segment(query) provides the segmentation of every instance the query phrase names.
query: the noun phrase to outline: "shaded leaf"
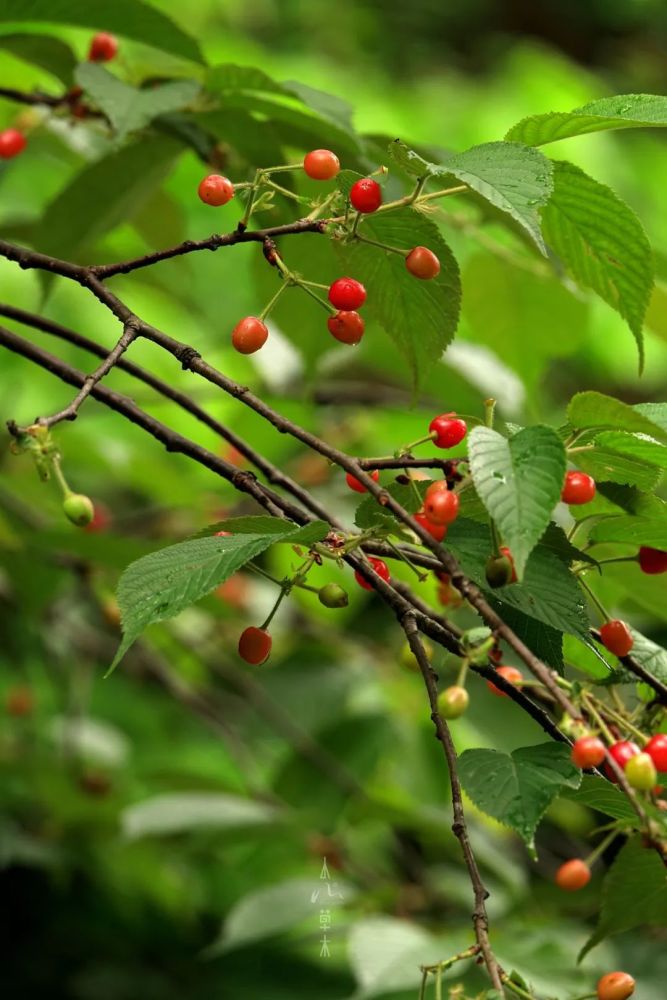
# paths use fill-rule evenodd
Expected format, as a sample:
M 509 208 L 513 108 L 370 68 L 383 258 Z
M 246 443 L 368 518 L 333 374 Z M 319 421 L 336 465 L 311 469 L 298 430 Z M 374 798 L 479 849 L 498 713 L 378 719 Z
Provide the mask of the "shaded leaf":
M 613 818 L 632 822 L 636 822 L 636 815 L 626 796 L 622 793 L 618 786 L 603 778 L 584 774 L 579 788 L 574 790 L 568 788 L 562 792 L 565 797 Z
M 61 40 L 53 36 L 29 33 L 12 33 L 0 35 L 0 47 L 25 62 L 34 65 L 47 72 L 59 80 L 67 87 L 71 86 L 76 60 L 71 47 Z

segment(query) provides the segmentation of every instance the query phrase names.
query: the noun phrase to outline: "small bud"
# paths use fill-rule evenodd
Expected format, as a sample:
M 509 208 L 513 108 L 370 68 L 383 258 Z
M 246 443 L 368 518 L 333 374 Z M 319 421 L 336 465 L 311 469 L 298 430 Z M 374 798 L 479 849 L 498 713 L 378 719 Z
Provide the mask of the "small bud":
M 348 594 L 341 586 L 336 583 L 331 582 L 319 588 L 318 595 L 319 600 L 322 605 L 328 608 L 340 608 L 348 606 L 349 601 Z
M 80 527 L 84 527 L 92 522 L 94 515 L 94 507 L 92 501 L 86 495 L 70 493 L 63 502 L 63 510 L 67 518 L 74 524 Z

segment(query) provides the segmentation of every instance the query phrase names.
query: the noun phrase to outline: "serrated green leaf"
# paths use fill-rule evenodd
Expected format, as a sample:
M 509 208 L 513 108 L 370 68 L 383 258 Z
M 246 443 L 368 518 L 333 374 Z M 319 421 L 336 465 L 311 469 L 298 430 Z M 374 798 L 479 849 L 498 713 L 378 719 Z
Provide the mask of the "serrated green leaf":
M 654 926 L 662 929 L 667 923 L 667 875 L 665 867 L 658 854 L 643 843 L 640 836 L 627 841 L 615 859 L 604 881 L 600 916 L 597 928 L 580 953 L 580 960 L 597 944 L 605 938 L 638 927 Z
M 576 461 L 579 469 L 589 474 L 599 483 L 607 482 L 637 487 L 641 490 L 648 491 L 653 490 L 660 481 L 662 474 L 661 470 L 657 467 L 611 450 L 601 447 L 597 447 L 591 451 L 583 451 L 576 454 Z M 581 513 L 585 510 L 582 504 Z
M 667 446 L 648 435 L 609 431 L 603 432 L 596 437 L 596 444 L 611 451 L 631 457 L 637 460 L 662 469 L 667 469 Z
M 546 743 L 535 746 L 517 749 L 510 755 L 493 750 L 482 749 L 466 750 L 459 759 L 459 773 L 464 790 L 479 809 L 516 831 L 531 848 L 537 826 L 549 805 L 564 787 L 577 788 L 581 780 L 581 772 L 571 763 L 569 747 L 555 743 Z
M 109 31 L 183 58 L 202 63 L 204 59 L 197 42 L 166 15 L 142 0 L 97 0 L 93 5 L 87 0 L 0 0 L 0 22 L 41 22 L 63 24 L 92 29 Z
M 426 160 L 418 153 L 410 148 L 404 143 L 399 138 L 391 142 L 388 147 L 388 151 L 399 167 L 409 174 L 416 177 L 424 177 L 429 176 L 433 172 L 435 165 Z
M 446 158 L 441 167 L 434 170 L 434 176 L 453 176 L 470 187 L 478 195 L 499 211 L 508 215 L 524 230 L 542 253 L 546 255 L 546 251 L 540 225 L 539 209 L 547 203 L 553 187 L 551 162 L 536 150 L 515 142 L 493 142 L 475 146 L 462 153 Z
M 591 539 L 596 542 L 621 542 L 634 545 L 644 545 L 658 548 L 667 549 L 667 518 L 645 518 L 630 515 L 606 518 L 594 527 L 591 533 Z
M 606 815 L 619 820 L 636 821 L 636 815 L 626 796 L 622 793 L 618 787 L 605 779 L 591 775 L 583 775 L 580 787 L 576 790 L 566 789 L 562 794 L 568 799 L 578 802 Z
M 502 605 L 498 602 L 495 607 L 502 615 L 503 620 L 540 660 L 555 670 L 562 672 L 564 667 L 563 650 L 563 633 L 557 629 L 533 618 L 513 607 Z M 491 597 L 491 603 L 496 604 Z
M 587 553 L 572 544 L 564 530 L 553 522 L 550 522 L 540 540 L 540 546 L 551 551 L 568 564 L 575 562 L 586 562 L 597 565 L 597 561 Z
M 655 95 L 627 94 L 595 101 L 569 112 L 553 112 L 527 117 L 511 128 L 506 135 L 506 139 L 522 142 L 532 147 L 583 134 L 616 129 L 644 127 L 661 127 L 667 125 L 667 97 Z
M 130 86 L 119 79 L 102 66 L 92 61 L 78 65 L 75 75 L 76 81 L 110 121 L 118 140 L 124 139 L 128 134 L 144 127 L 158 116 L 183 109 L 194 100 L 201 88 L 195 80 L 181 80 L 158 85 L 143 90 Z
M 564 446 L 556 432 L 546 426 L 534 426 L 520 431 L 509 440 L 490 428 L 477 426 L 470 432 L 468 449 L 470 469 L 476 489 L 499 530 L 503 540 L 511 549 L 518 578 L 522 578 L 527 559 L 549 524 L 552 512 L 560 497 L 565 474 L 566 462 Z
M 272 527 L 261 533 L 238 533 L 231 536 L 196 538 L 159 550 L 132 563 L 121 576 L 117 590 L 117 597 L 122 619 L 123 637 L 109 672 L 114 669 L 136 639 L 150 624 L 169 619 L 204 596 L 227 579 L 250 560 L 278 541 L 308 542 L 324 537 L 327 527 L 324 522 L 298 527 L 289 522 L 283 522 L 283 533 Z
M 578 283 L 593 290 L 625 319 L 638 345 L 641 370 L 644 358 L 642 327 L 653 284 L 653 264 L 651 248 L 641 223 L 634 213 L 611 189 L 589 177 L 582 169 L 566 162 L 554 162 L 554 191 L 542 213 L 542 231 L 548 245 L 562 260 Z
M 67 87 L 71 85 L 76 59 L 69 45 L 54 36 L 31 33 L 12 33 L 0 35 L 0 49 L 4 49 L 23 61 L 46 71 L 59 80 Z
M 121 223 L 129 221 L 166 177 L 183 147 L 167 137 L 143 137 L 142 139 L 83 168 L 55 198 L 47 207 L 36 228 L 32 242 L 40 251 L 71 260 L 80 259 L 96 240 Z
M 458 324 L 461 292 L 459 270 L 455 258 L 434 224 L 410 208 L 406 208 L 366 217 L 360 227 L 360 234 L 384 244 L 406 250 L 418 245 L 425 245 L 439 257 L 441 270 L 437 278 L 427 281 L 416 280 L 407 270 L 403 256 L 363 243 L 335 244 L 335 249 L 346 270 L 364 284 L 368 292 L 367 308 L 379 321 L 407 361 L 415 387 L 441 356 L 453 338 Z
M 605 651 L 601 653 L 601 647 L 593 641 L 583 641 L 582 638 L 571 635 L 565 635 L 563 643 L 564 660 L 597 682 L 607 682 L 613 675 L 613 669 L 605 657 L 612 656 Z
M 631 654 L 633 659 L 646 669 L 659 681 L 667 684 L 667 650 L 651 640 L 635 629 L 631 628 L 633 643 Z M 617 669 L 610 679 L 611 683 L 637 683 L 638 679 L 635 673 L 624 667 L 621 663 L 617 661 Z M 651 688 L 651 698 L 653 693 Z
M 488 526 L 460 518 L 450 526 L 445 545 L 459 561 L 466 575 L 471 578 L 495 600 L 515 608 L 533 618 L 560 631 L 570 633 L 588 642 L 590 625 L 585 609 L 585 598 L 577 580 L 562 560 L 552 552 L 538 544 L 527 561 L 523 582 L 489 591 L 485 576 L 485 565 L 492 548 L 492 542 Z
M 667 431 L 643 413 L 639 407 L 633 407 L 619 400 L 596 391 L 585 391 L 573 396 L 568 406 L 568 420 L 577 429 L 596 428 L 618 430 L 646 434 L 667 443 Z
M 667 433 L 667 403 L 642 403 L 633 405 L 634 410 L 648 419 Z

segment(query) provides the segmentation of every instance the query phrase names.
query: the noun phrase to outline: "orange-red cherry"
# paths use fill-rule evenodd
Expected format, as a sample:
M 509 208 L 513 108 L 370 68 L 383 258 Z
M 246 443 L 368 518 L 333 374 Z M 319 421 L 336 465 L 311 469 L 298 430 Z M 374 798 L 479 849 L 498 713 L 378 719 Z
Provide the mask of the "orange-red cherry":
M 89 50 L 88 60 L 94 62 L 107 62 L 113 59 L 117 53 L 118 49 L 118 41 L 114 35 L 106 32 L 99 32 L 92 37 Z
M 438 258 L 429 248 L 422 246 L 417 246 L 406 256 L 406 266 L 409 272 L 414 276 L 423 280 L 429 280 L 434 278 L 439 274 L 441 266 Z
M 256 317 L 248 316 L 239 321 L 232 332 L 232 343 L 234 347 L 239 353 L 247 355 L 254 353 L 260 349 L 265 343 L 268 337 L 268 329 L 264 323 Z
M 331 150 L 323 149 L 316 149 L 307 153 L 303 162 L 304 170 L 307 176 L 315 180 L 329 180 L 336 176 L 340 170 L 340 162 L 338 158 Z
M 435 484 L 428 488 L 424 496 L 424 513 L 428 520 L 437 525 L 448 525 L 454 521 L 458 515 L 459 503 L 459 498 L 457 494 Z
M 382 203 L 382 190 L 379 184 L 374 179 L 366 177 L 359 180 L 354 183 L 350 191 L 350 201 L 353 207 L 359 212 L 367 214 L 373 213 L 379 208 Z
M 603 645 L 613 654 L 620 657 L 626 656 L 631 650 L 634 644 L 634 640 L 630 631 L 626 623 L 617 619 L 611 619 L 603 624 L 600 629 L 600 634 Z
M 222 206 L 229 202 L 234 196 L 234 185 L 229 179 L 221 175 L 216 174 L 212 174 L 202 179 L 198 187 L 198 195 L 202 202 L 211 206 L 218 207 Z
M 248 627 L 242 633 L 239 639 L 238 648 L 239 654 L 244 661 L 253 665 L 258 665 L 266 661 L 270 655 L 272 644 L 272 636 L 266 631 L 256 627 Z
M 445 538 L 448 528 L 448 524 L 438 524 L 430 520 L 424 512 L 419 512 L 413 515 L 415 521 L 437 541 L 440 542 Z
M 627 973 L 622 971 L 615 971 L 602 976 L 597 983 L 597 996 L 598 1000 L 626 1000 L 634 994 L 636 984 L 634 978 Z
M 19 130 L 12 128 L 0 131 L 0 159 L 10 159 L 20 154 L 26 147 L 27 141 L 24 135 Z
M 523 676 L 519 670 L 512 666 L 501 666 L 496 669 L 496 673 L 500 675 L 504 680 L 513 685 L 520 683 L 523 679 Z M 495 695 L 501 697 L 508 697 L 507 693 L 495 686 L 491 680 L 487 680 L 487 688 Z
M 373 570 L 387 583 L 390 578 L 390 572 L 386 563 L 380 559 L 372 557 L 368 557 Z M 359 571 L 355 571 L 355 578 L 357 582 L 363 589 L 370 590 L 374 589 L 373 585 L 364 578 Z
M 566 891 L 578 891 L 588 884 L 591 878 L 591 871 L 588 865 L 582 859 L 571 859 L 560 866 L 556 874 L 555 879 L 556 885 L 560 888 Z
M 348 472 L 346 475 L 346 482 L 349 488 L 354 491 L 360 493 L 367 493 L 367 487 L 354 476 Z M 367 473 L 373 481 L 378 482 L 379 478 L 379 470 L 374 470 Z
M 327 321 L 328 328 L 333 337 L 339 341 L 351 345 L 355 345 L 359 343 L 363 336 L 365 325 L 363 320 L 357 312 L 353 311 L 339 311 L 334 315 L 329 317 Z
M 465 421 L 457 417 L 454 412 L 450 412 L 435 417 L 429 425 L 429 432 L 436 447 L 446 449 L 454 447 L 462 441 L 467 432 L 467 426 Z
M 603 763 L 606 756 L 606 751 L 605 746 L 599 738 L 594 736 L 579 737 L 572 746 L 571 756 L 572 762 L 579 768 L 584 769 L 596 767 Z
M 568 505 L 580 505 L 589 503 L 594 499 L 596 492 L 596 484 L 593 478 L 585 473 L 577 471 L 571 471 L 566 473 L 565 480 L 561 495 L 561 500 Z
M 366 291 L 364 286 L 358 280 L 348 277 L 342 277 L 333 282 L 329 288 L 328 293 L 329 300 L 336 309 L 346 311 L 355 310 L 361 307 L 366 300 Z

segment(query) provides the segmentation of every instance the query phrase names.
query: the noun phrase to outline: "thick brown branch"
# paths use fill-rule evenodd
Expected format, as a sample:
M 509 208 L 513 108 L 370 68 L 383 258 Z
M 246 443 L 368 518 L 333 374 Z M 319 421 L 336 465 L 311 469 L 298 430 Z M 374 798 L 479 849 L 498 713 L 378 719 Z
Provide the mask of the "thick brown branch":
M 420 638 L 414 616 L 408 613 L 399 619 L 420 669 L 427 692 L 437 739 L 442 745 L 449 773 L 454 821 L 452 827 L 454 834 L 458 838 L 473 889 L 474 907 L 472 918 L 476 939 L 482 953 L 491 981 L 500 994 L 504 995 L 500 967 L 492 951 L 488 933 L 489 923 L 485 902 L 489 895 L 482 880 L 469 837 L 463 805 L 462 791 L 457 769 L 457 755 L 449 728 L 438 712 L 438 694 L 436 680 Z

